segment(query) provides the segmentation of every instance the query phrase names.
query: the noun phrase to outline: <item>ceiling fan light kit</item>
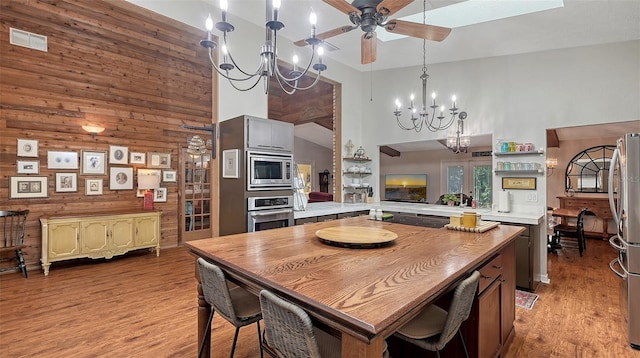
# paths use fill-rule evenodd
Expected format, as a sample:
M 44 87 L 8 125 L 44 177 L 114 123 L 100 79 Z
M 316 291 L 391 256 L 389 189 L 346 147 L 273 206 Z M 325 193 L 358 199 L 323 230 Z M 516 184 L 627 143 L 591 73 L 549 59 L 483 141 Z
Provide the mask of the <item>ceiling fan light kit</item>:
M 222 45 L 220 46 L 222 54 L 222 62 L 218 65 L 214 59 L 213 51 L 219 44 L 213 41 L 212 32 L 214 25 L 210 14 L 206 21 L 206 38 L 200 41 L 200 45 L 207 48 L 210 62 L 218 74 L 229 81 L 233 88 L 240 91 L 248 91 L 254 88 L 262 79 L 264 83 L 264 91 L 268 94 L 270 87 L 270 78 L 275 78 L 280 88 L 287 94 L 292 94 L 297 90 L 306 90 L 315 86 L 319 81 L 321 74 L 327 67 L 322 60 L 323 53 L 322 40 L 316 36 L 316 26 L 317 18 L 314 12 L 310 15 L 311 31 L 311 37 L 304 40 L 304 44 L 312 46 L 310 62 L 299 71 L 297 63 L 299 59 L 294 54 L 293 61 L 293 69 L 287 74 L 282 74 L 278 63 L 277 37 L 278 31 L 286 26 L 277 19 L 282 0 L 266 0 L 266 27 L 265 43 L 261 46 L 260 55 L 261 59 L 259 67 L 253 72 L 248 72 L 240 68 L 229 51 L 227 35 L 236 28 L 227 21 L 227 12 L 228 4 L 227 0 L 220 0 L 221 17 L 222 21 L 216 23 L 215 28 L 222 33 Z M 311 75 L 310 69 L 316 70 L 316 76 L 312 83 L 306 86 L 300 85 L 299 81 L 307 74 Z M 238 87 L 239 83 L 251 80 L 255 80 L 246 87 Z M 234 69 L 237 69 L 237 73 L 231 74 Z M 317 63 L 313 64 L 317 54 Z

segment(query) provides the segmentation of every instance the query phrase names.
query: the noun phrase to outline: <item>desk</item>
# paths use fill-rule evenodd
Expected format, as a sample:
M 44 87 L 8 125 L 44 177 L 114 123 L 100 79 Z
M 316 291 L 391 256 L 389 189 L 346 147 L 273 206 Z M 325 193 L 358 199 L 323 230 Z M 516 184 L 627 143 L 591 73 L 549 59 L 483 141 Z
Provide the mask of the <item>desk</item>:
M 611 236 L 608 232 L 608 221 L 614 218 L 610 209 L 609 201 L 607 196 L 597 197 L 589 197 L 575 196 L 571 197 L 565 196 L 558 196 L 560 204 L 560 208 L 565 209 L 575 209 L 579 210 L 586 207 L 590 213 L 591 212 L 598 218 L 602 220 L 602 232 L 585 232 L 585 234 L 601 236 L 603 239 L 607 239 Z M 566 222 L 563 219 L 563 224 Z
M 469 273 L 491 259 L 514 240 L 524 229 L 520 227 L 502 226 L 480 234 L 410 226 L 400 224 L 368 220 L 364 217 L 351 218 L 187 242 L 186 246 L 196 255 L 216 264 L 226 273 L 229 280 L 257 294 L 262 289 L 267 289 L 305 309 L 314 319 L 341 332 L 343 357 L 357 358 L 378 358 L 382 356 L 384 339 L 417 314 L 427 305 L 443 294 Z M 382 228 L 396 233 L 398 237 L 391 246 L 374 249 L 352 249 L 329 246 L 320 242 L 315 235 L 315 230 L 332 226 L 360 226 Z M 207 323 L 210 308 L 203 299 L 200 285 L 198 285 L 199 303 L 198 320 L 200 341 Z M 507 328 L 513 331 L 513 319 Z M 511 297 L 514 293 L 512 288 L 507 294 Z

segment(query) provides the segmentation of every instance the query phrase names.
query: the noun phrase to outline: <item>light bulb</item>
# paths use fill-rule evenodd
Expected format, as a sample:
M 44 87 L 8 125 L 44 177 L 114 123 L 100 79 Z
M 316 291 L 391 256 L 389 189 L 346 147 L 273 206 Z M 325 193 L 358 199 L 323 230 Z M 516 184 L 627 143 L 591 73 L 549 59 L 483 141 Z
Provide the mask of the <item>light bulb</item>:
M 228 0 L 220 0 L 220 9 L 225 12 L 227 11 L 228 7 Z
M 213 28 L 213 21 L 210 14 L 209 15 L 205 22 L 205 26 L 207 30 L 207 31 L 211 31 Z
M 273 0 L 272 4 L 274 9 L 279 9 L 281 5 L 281 0 Z
M 309 18 L 310 24 L 315 27 L 317 23 L 317 14 L 316 16 L 315 12 L 311 12 Z
M 297 55 L 294 55 L 292 61 L 295 66 L 298 63 L 299 59 Z

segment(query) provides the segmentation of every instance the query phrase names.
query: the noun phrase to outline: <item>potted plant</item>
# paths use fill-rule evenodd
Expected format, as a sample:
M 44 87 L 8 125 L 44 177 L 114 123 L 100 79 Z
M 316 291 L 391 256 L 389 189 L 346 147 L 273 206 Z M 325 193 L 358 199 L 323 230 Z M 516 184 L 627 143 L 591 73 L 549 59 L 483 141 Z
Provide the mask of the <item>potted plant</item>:
M 458 195 L 454 194 L 444 194 L 442 201 L 447 203 L 447 205 L 452 206 L 457 205 L 458 202 L 459 204 L 460 199 Z

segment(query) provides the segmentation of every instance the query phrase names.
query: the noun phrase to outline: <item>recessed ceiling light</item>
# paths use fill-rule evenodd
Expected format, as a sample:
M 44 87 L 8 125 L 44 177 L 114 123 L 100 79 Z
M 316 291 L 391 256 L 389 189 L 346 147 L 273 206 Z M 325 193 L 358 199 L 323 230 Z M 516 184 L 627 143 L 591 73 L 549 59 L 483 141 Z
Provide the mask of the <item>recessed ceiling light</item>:
M 538 0 L 534 1 L 514 0 L 469 0 L 432 10 L 426 11 L 426 24 L 451 28 L 455 28 L 512 17 L 563 7 L 563 0 Z M 377 31 L 377 38 L 382 41 L 389 41 L 404 38 L 405 36 L 383 31 Z M 402 20 L 418 23 L 423 23 L 422 11 L 415 14 L 400 18 Z

